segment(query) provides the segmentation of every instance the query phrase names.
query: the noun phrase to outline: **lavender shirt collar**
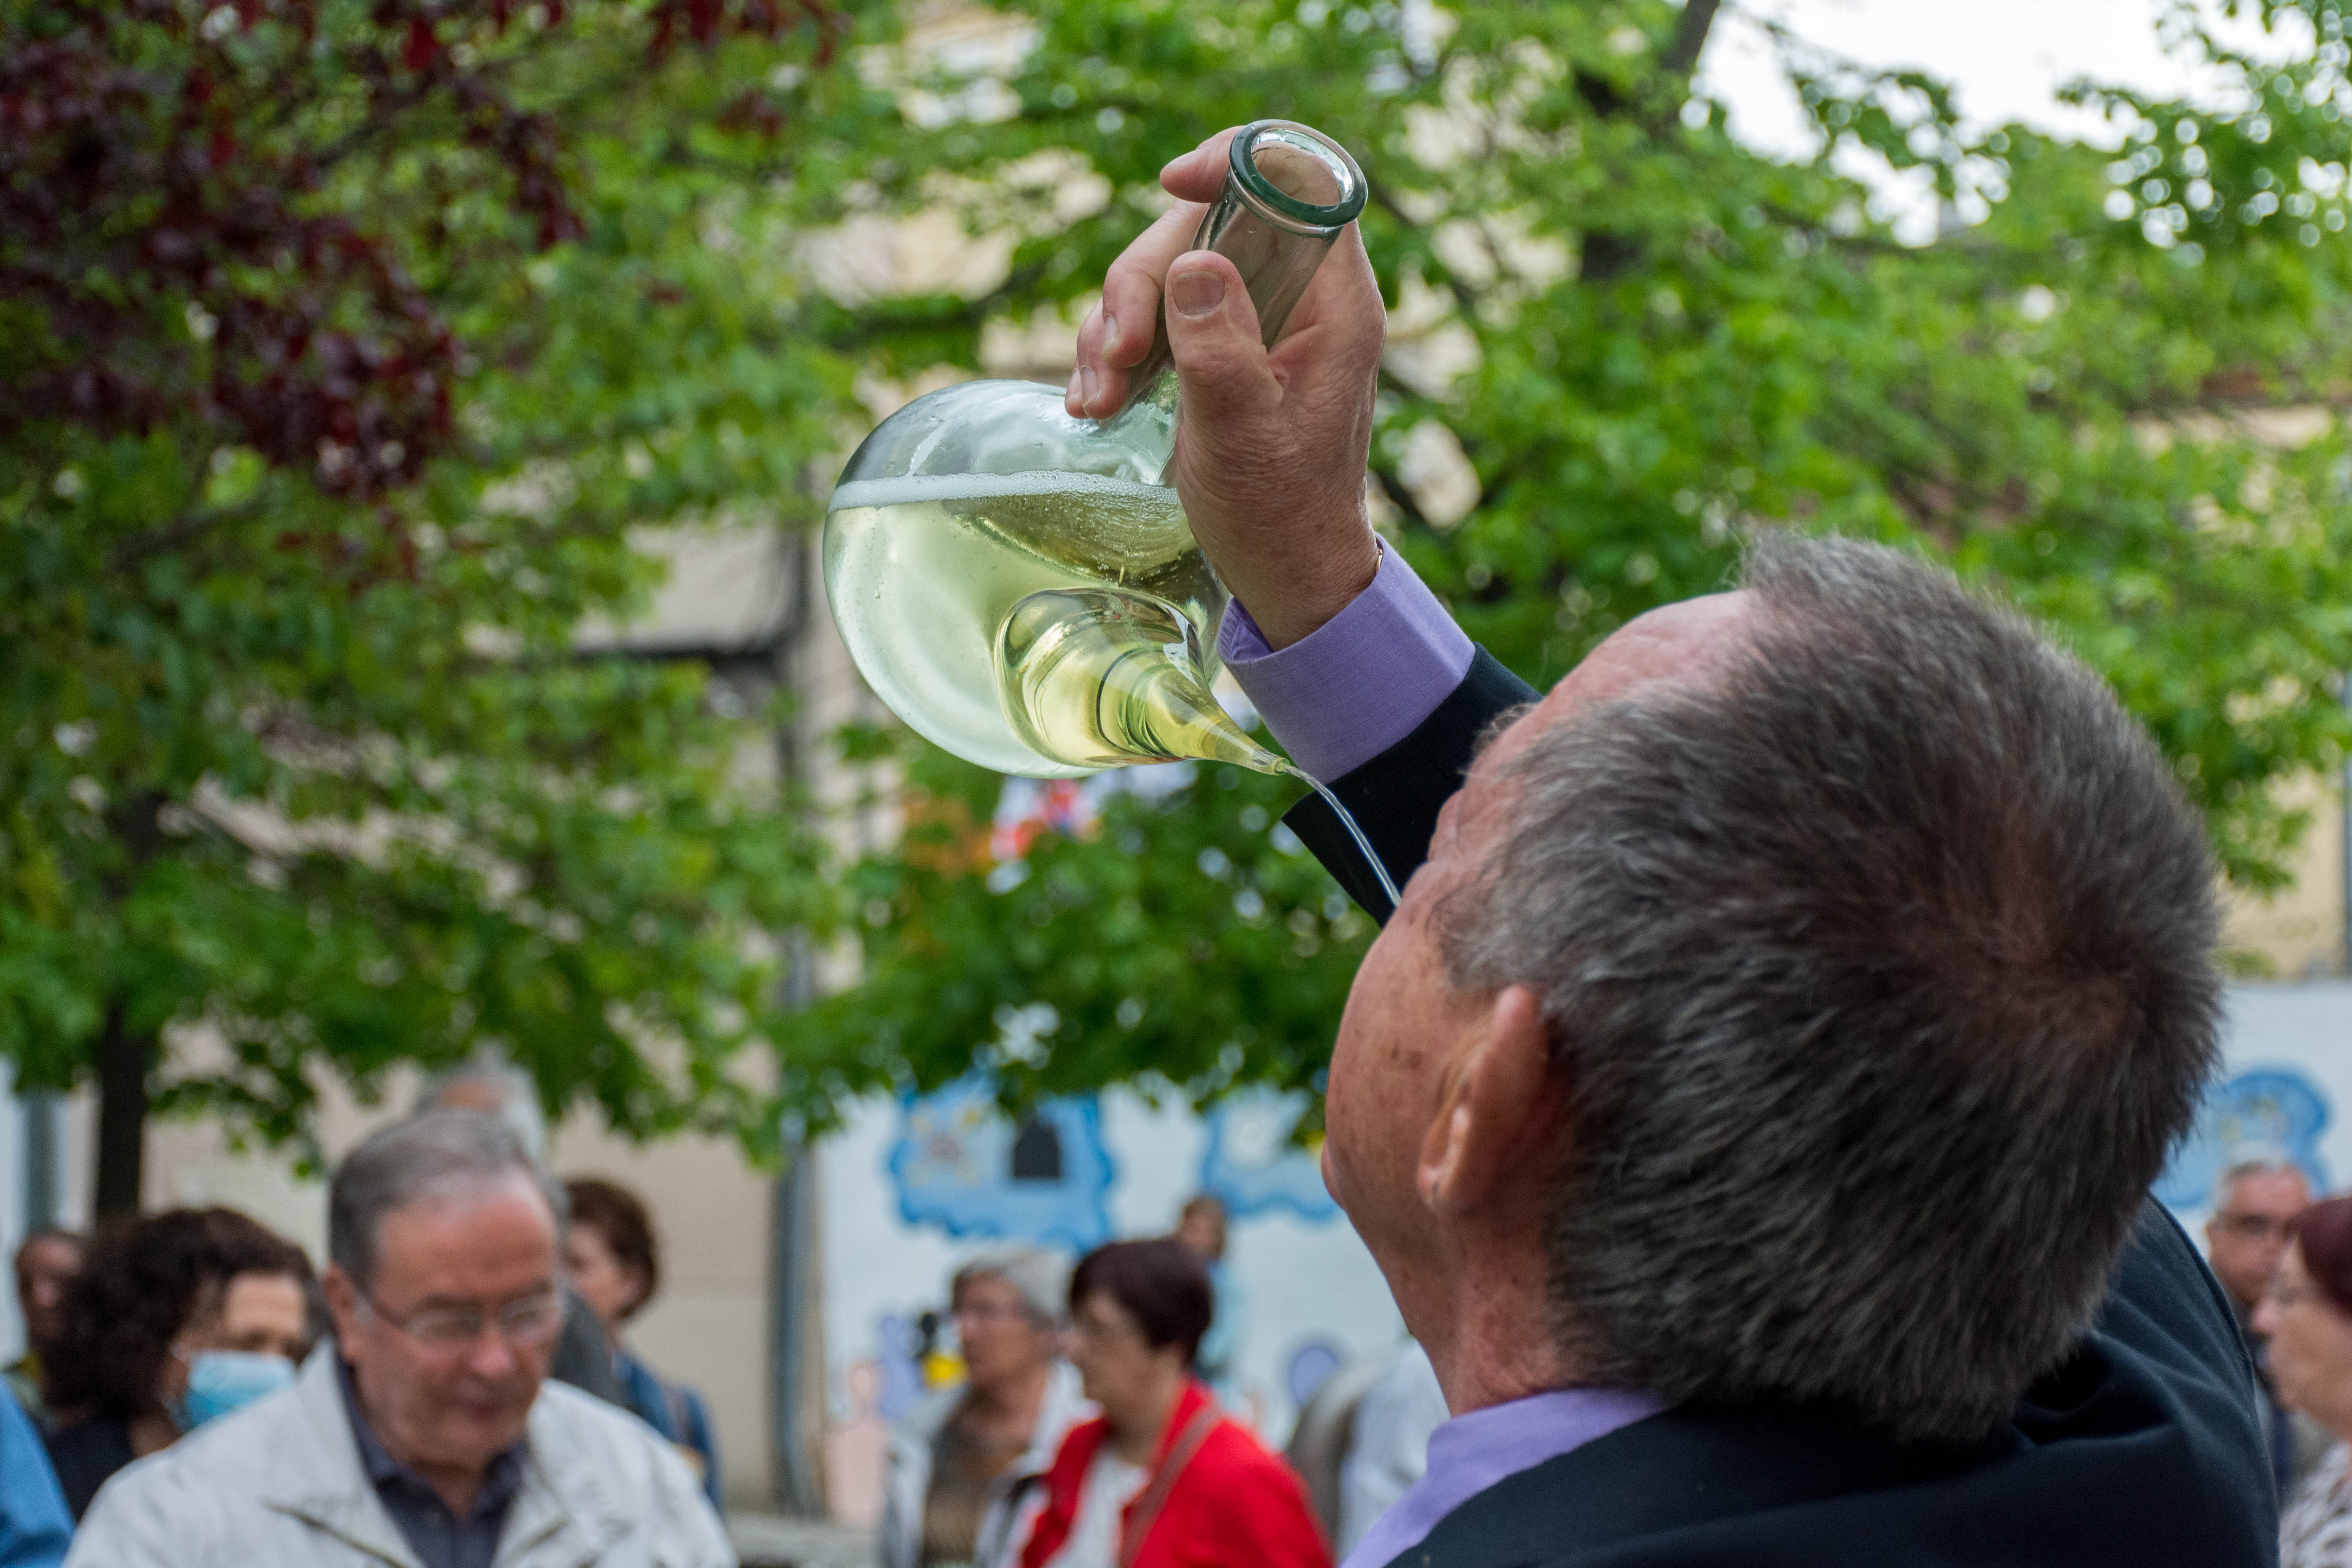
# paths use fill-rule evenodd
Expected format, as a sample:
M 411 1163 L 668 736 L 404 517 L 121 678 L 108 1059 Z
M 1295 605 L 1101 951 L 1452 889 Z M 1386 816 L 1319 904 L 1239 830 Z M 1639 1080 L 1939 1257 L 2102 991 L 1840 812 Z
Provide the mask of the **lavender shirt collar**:
M 1373 1524 L 1342 1564 L 1342 1568 L 1385 1568 L 1423 1542 L 1445 1517 L 1476 1495 L 1507 1479 L 1665 1409 L 1664 1402 L 1649 1394 L 1616 1389 L 1580 1388 L 1549 1392 L 1466 1413 L 1444 1423 L 1430 1437 L 1425 1475 Z

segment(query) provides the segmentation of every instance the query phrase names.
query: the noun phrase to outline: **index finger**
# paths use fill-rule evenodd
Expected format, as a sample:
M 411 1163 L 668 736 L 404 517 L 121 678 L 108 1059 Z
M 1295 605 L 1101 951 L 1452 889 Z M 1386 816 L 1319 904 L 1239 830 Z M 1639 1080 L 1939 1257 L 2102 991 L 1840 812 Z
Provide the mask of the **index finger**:
M 1212 136 L 1190 153 L 1179 156 L 1164 166 L 1160 178 L 1164 189 L 1181 200 L 1207 204 L 1216 199 L 1223 187 L 1229 161 L 1231 142 L 1243 128 L 1234 126 Z
M 1116 412 L 1128 397 L 1132 378 L 1128 373 L 1146 360 L 1158 340 L 1160 302 L 1170 265 L 1192 248 L 1203 211 L 1221 193 L 1236 126 L 1219 132 L 1162 168 L 1160 184 L 1180 201 L 1131 243 L 1107 273 L 1100 302 L 1082 324 L 1076 348 L 1076 363 L 1065 404 L 1074 417 L 1103 417 Z
M 1166 212 L 1130 244 L 1107 273 L 1100 300 L 1081 326 L 1076 347 L 1076 367 L 1065 405 L 1077 417 L 1104 417 L 1117 411 L 1128 395 L 1130 369 L 1149 356 L 1158 335 L 1160 301 L 1167 273 L 1175 259 L 1191 249 L 1204 210 L 1200 204 L 1182 203 Z

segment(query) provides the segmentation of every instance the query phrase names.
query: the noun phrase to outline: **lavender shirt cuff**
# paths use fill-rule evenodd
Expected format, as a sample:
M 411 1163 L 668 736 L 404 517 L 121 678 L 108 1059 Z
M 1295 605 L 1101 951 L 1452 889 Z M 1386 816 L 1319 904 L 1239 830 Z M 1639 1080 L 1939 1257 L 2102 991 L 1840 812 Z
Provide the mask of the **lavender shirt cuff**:
M 1341 1568 L 1384 1568 L 1426 1540 L 1441 1521 L 1472 1498 L 1507 1479 L 1664 1410 L 1664 1403 L 1651 1394 L 1617 1389 L 1582 1388 L 1549 1392 L 1468 1412 L 1441 1425 L 1428 1440 L 1426 1474 L 1371 1525 Z
M 1229 604 L 1217 642 L 1223 661 L 1300 769 L 1328 784 L 1370 761 L 1411 734 L 1460 684 L 1474 659 L 1475 647 L 1396 550 L 1385 547 L 1374 581 L 1332 620 L 1292 647 L 1275 652 L 1238 599 Z

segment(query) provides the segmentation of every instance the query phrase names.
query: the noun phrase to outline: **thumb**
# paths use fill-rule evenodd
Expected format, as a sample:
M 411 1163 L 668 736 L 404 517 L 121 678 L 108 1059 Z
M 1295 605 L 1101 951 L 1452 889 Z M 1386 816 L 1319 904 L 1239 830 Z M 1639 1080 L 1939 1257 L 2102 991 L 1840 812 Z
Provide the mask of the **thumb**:
M 1198 250 L 1179 258 L 1169 269 L 1163 315 L 1170 350 L 1177 367 L 1186 419 L 1215 431 L 1236 421 L 1260 416 L 1280 400 L 1280 385 L 1269 369 L 1255 310 L 1233 264 L 1223 256 Z

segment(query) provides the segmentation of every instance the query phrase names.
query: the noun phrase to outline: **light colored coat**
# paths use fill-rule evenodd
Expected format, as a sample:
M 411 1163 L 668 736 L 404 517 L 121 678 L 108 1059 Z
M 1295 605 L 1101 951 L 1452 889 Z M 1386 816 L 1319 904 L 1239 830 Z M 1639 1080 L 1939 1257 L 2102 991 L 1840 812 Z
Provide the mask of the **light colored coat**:
M 215 1423 L 118 1474 L 100 1491 L 75 1539 L 67 1568 L 422 1568 L 366 1475 L 337 1380 L 331 1345 L 315 1353 L 294 1386 Z M 737 1558 L 684 1460 L 636 1417 L 552 1381 L 543 1386 L 528 1419 L 523 1480 L 509 1509 L 494 1568 L 731 1568 Z
M 892 1432 L 878 1560 L 881 1568 L 919 1568 L 923 1520 L 937 1437 L 963 1399 L 966 1390 L 961 1384 L 940 1391 L 910 1412 Z M 1050 1468 L 1068 1428 L 1096 1414 L 1095 1406 L 1084 1398 L 1077 1372 L 1066 1362 L 1055 1363 L 1028 1449 L 990 1485 L 990 1504 L 980 1532 L 974 1568 L 994 1568 L 1010 1559 L 1018 1543 L 1010 1538 L 1029 1493 Z

